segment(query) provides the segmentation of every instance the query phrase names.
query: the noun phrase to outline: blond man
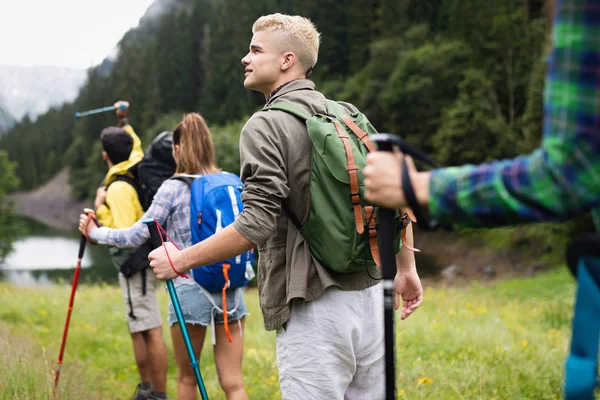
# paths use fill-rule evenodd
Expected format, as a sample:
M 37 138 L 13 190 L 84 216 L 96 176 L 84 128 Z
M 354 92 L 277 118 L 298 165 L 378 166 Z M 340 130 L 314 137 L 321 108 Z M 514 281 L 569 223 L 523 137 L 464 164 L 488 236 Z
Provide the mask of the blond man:
M 325 268 L 311 254 L 308 246 L 288 215 L 304 224 L 309 212 L 309 175 L 312 144 L 303 121 L 283 111 L 271 110 L 256 112 L 244 126 L 240 139 L 241 177 L 245 184 L 243 198 L 245 207 L 236 222 L 208 239 L 180 252 L 170 245 L 168 251 L 176 269 L 181 271 L 231 257 L 258 246 L 259 254 L 258 279 L 260 302 L 266 330 L 277 330 L 277 358 L 282 396 L 286 399 L 383 399 L 384 393 L 383 296 L 380 282 L 374 270 L 342 274 Z M 261 17 L 253 25 L 249 53 L 241 60 L 245 70 L 244 87 L 264 94 L 267 106 L 279 102 L 293 103 L 311 114 L 326 112 L 325 98 L 308 78 L 317 62 L 320 36 L 313 24 L 304 17 L 275 14 Z M 402 318 L 409 316 L 421 303 L 422 289 L 412 253 L 405 250 L 398 254 L 398 270 L 395 289 L 404 302 Z M 151 266 L 160 280 L 176 277 L 163 249 L 150 253 Z M 358 111 L 352 105 L 341 103 L 348 113 Z

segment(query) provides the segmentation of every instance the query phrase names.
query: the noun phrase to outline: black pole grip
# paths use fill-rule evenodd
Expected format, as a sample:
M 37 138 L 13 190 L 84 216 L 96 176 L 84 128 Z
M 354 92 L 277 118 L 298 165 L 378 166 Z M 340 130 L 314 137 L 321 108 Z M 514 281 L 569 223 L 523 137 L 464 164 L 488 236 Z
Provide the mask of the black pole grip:
M 79 249 L 78 258 L 81 259 L 82 259 L 84 252 L 86 246 L 87 240 L 86 236 L 82 235 L 81 234 Z
M 386 400 L 396 400 L 395 369 L 395 358 L 394 311 L 393 307 L 394 289 L 393 284 L 396 273 L 395 248 L 394 244 L 396 240 L 396 233 L 394 221 L 395 210 L 381 207 L 378 212 L 378 240 L 380 253 L 384 291 L 384 333 L 385 355 L 385 376 Z M 400 146 L 401 142 L 399 138 L 393 135 L 387 134 L 372 135 L 372 140 L 376 143 L 380 151 L 392 151 L 394 145 Z
M 396 135 L 386 133 L 371 135 L 371 140 L 376 143 L 380 151 L 392 151 L 395 145 L 405 154 L 411 156 L 414 160 L 419 161 L 431 167 L 436 168 L 440 166 L 420 150 L 405 143 Z M 417 221 L 416 222 L 419 227 L 424 230 L 429 230 L 437 228 L 438 224 L 436 221 L 431 221 L 426 215 L 418 202 L 409 174 L 405 156 L 402 160 L 402 166 L 401 183 L 408 207 L 412 209 Z
M 378 225 L 378 237 L 382 270 L 382 276 L 384 280 L 394 280 L 396 273 L 395 251 L 396 231 L 394 221 L 396 210 L 380 207 L 378 213 L 379 218 Z M 397 136 L 389 134 L 379 134 L 371 136 L 380 151 L 392 151 L 394 145 L 398 145 L 401 141 Z
M 162 242 L 158 228 L 155 221 L 151 219 L 147 220 L 144 220 L 143 223 L 146 224 L 148 229 L 150 233 L 150 239 L 152 246 L 154 249 L 158 248 L 162 246 Z

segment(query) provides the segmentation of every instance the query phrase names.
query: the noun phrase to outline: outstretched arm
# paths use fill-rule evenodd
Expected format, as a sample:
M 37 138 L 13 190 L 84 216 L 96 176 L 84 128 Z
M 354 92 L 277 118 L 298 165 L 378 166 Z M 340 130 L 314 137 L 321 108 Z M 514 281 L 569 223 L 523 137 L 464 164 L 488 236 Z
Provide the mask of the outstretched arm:
M 147 219 L 152 219 L 156 218 L 161 225 L 164 225 L 169 215 L 177 194 L 178 185 L 171 181 L 165 181 L 161 186 L 157 192 L 151 206 L 141 218 L 128 228 L 122 229 L 113 229 L 105 227 L 99 228 L 89 226 L 88 235 L 91 240 L 100 244 L 106 244 L 120 248 L 127 247 L 136 247 L 141 245 L 151 237 L 147 228 L 142 222 Z M 84 222 L 87 216 L 83 214 L 80 217 L 80 230 L 89 225 Z
M 551 55 L 551 63 L 546 82 L 544 132 L 542 145 L 529 156 L 481 165 L 439 169 L 429 173 L 412 171 L 410 175 L 419 203 L 428 208 L 432 218 L 445 225 L 496 226 L 531 221 L 542 221 L 566 218 L 600 205 L 600 102 L 600 48 L 596 35 L 600 27 L 600 19 L 592 10 L 593 2 L 589 0 L 565 0 L 559 3 L 553 31 L 554 48 Z M 400 182 L 400 154 L 369 154 L 365 173 L 366 199 L 384 205 L 398 207 L 406 206 L 406 202 Z M 396 165 L 391 172 L 389 165 Z

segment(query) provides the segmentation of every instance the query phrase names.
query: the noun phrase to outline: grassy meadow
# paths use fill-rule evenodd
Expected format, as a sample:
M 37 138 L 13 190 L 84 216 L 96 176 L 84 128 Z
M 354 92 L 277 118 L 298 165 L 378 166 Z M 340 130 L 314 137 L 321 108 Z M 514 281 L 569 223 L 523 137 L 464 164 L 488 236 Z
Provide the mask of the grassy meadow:
M 575 285 L 565 268 L 530 278 L 486 284 L 474 282 L 464 286 L 446 289 L 426 286 L 425 301 L 420 310 L 406 321 L 396 320 L 398 398 L 406 399 L 560 399 L 562 391 L 563 366 L 569 344 L 570 326 Z M 60 399 L 129 399 L 133 394 L 138 378 L 124 318 L 124 306 L 119 288 L 108 286 L 80 286 L 77 292 L 60 381 Z M 22 288 L 0 282 L 0 400 L 49 399 L 70 290 L 69 284 L 44 288 Z M 251 399 L 280 399 L 275 353 L 275 333 L 264 331 L 256 291 L 247 290 L 246 298 L 251 315 L 246 323 L 244 370 L 247 388 Z M 209 341 L 201 358 L 201 371 L 211 399 L 225 399 L 219 388 Z M 164 330 L 169 353 L 168 389 L 170 397 L 174 400 L 176 370 L 168 331 Z M 160 290 L 161 309 L 166 318 L 167 292 Z

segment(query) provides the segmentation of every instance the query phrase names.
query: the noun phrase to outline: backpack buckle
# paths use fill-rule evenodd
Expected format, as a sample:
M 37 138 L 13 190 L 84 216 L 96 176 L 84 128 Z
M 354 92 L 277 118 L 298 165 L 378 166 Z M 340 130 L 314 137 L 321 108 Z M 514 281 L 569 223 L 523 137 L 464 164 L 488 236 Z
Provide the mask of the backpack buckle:
M 368 232 L 369 239 L 372 239 L 377 238 L 378 234 L 377 233 L 377 227 L 374 223 L 372 224 L 368 224 L 370 225 L 365 224 L 365 228 L 369 231 Z
M 377 237 L 377 227 L 375 215 L 375 211 L 373 206 L 367 206 L 363 208 L 365 212 L 364 219 L 364 226 L 368 231 L 369 239 L 373 239 Z
M 352 205 L 361 205 L 360 194 L 359 192 L 351 192 L 350 195 L 350 197 Z

